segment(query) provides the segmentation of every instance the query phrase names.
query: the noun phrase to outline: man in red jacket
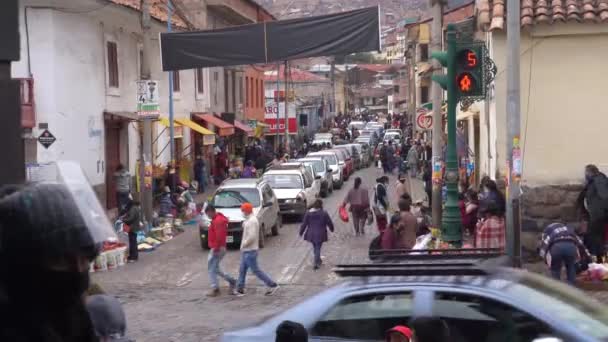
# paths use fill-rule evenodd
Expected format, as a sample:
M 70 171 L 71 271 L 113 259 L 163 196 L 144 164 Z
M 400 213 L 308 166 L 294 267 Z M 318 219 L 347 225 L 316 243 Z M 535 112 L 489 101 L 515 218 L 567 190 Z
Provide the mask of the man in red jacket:
M 208 231 L 208 245 L 210 249 L 208 256 L 208 272 L 211 285 L 211 289 L 207 296 L 212 297 L 217 297 L 220 293 L 218 281 L 218 275 L 229 283 L 231 293 L 234 293 L 236 285 L 236 280 L 229 275 L 223 272 L 220 268 L 220 263 L 226 253 L 226 241 L 227 229 L 229 220 L 222 213 L 218 213 L 212 205 L 208 205 L 205 210 L 205 213 L 211 220 Z

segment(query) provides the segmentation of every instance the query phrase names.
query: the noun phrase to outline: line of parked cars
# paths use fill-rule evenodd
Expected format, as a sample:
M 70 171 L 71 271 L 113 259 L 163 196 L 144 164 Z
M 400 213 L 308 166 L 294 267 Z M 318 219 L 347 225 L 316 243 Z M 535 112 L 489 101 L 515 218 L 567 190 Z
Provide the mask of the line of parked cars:
M 261 225 L 260 234 L 260 247 L 263 247 L 267 236 L 278 235 L 282 224 L 282 215 L 289 215 L 302 217 L 313 204 L 317 198 L 329 196 L 336 189 L 340 189 L 356 170 L 370 166 L 373 162 L 373 153 L 370 143 L 354 143 L 335 145 L 331 148 L 310 153 L 304 158 L 290 160 L 281 164 L 268 167 L 260 178 L 240 179 L 229 179 L 224 181 L 204 205 L 203 209 L 210 204 L 229 219 L 227 243 L 239 246 L 242 235 L 242 224 L 244 218 L 240 210 L 241 203 L 249 202 L 254 206 L 253 214 L 256 215 Z M 200 244 L 203 249 L 208 249 L 207 232 L 210 221 L 204 214 L 204 209 L 199 225 Z M 333 140 L 325 135 L 323 139 Z

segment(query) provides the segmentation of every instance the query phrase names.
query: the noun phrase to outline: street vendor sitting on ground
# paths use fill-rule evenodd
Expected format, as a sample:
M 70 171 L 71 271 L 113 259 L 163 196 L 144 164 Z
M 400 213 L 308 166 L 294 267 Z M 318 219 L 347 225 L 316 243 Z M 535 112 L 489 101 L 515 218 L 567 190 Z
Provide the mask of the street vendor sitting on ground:
M 569 227 L 562 223 L 552 223 L 546 227 L 543 232 L 539 249 L 540 256 L 544 259 L 551 271 L 552 277 L 560 281 L 563 265 L 566 269 L 567 279 L 568 283 L 574 285 L 576 278 L 576 274 L 588 268 L 588 265 L 591 261 L 591 256 L 581 240 L 572 226 Z M 586 229 L 585 222 L 578 229 Z

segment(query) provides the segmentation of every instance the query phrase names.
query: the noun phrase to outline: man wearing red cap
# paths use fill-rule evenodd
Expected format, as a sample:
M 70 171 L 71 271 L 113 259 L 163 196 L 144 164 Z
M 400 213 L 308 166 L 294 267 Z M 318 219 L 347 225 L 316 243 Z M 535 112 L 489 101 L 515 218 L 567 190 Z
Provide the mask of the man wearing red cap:
M 259 245 L 260 225 L 255 215 L 253 215 L 253 207 L 251 203 L 245 203 L 241 205 L 241 210 L 245 218 L 243 225 L 243 234 L 241 242 L 241 259 L 237 289 L 237 295 L 243 296 L 247 271 L 250 269 L 268 288 L 266 295 L 273 295 L 279 287 L 277 283 L 275 282 L 259 268 L 257 260 Z
M 413 341 L 412 338 L 413 335 L 412 330 L 405 326 L 399 325 L 394 327 L 387 331 L 386 336 L 386 342 L 409 342 Z

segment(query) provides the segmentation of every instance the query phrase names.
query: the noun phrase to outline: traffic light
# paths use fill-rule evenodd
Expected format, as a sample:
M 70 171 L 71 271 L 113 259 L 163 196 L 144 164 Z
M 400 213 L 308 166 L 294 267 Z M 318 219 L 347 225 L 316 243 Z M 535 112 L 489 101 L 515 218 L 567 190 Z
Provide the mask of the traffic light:
M 472 43 L 465 43 L 457 45 L 455 67 L 456 74 L 455 79 L 457 96 L 458 98 L 469 97 L 481 97 L 485 96 L 483 74 L 483 50 L 484 46 L 474 42 Z

